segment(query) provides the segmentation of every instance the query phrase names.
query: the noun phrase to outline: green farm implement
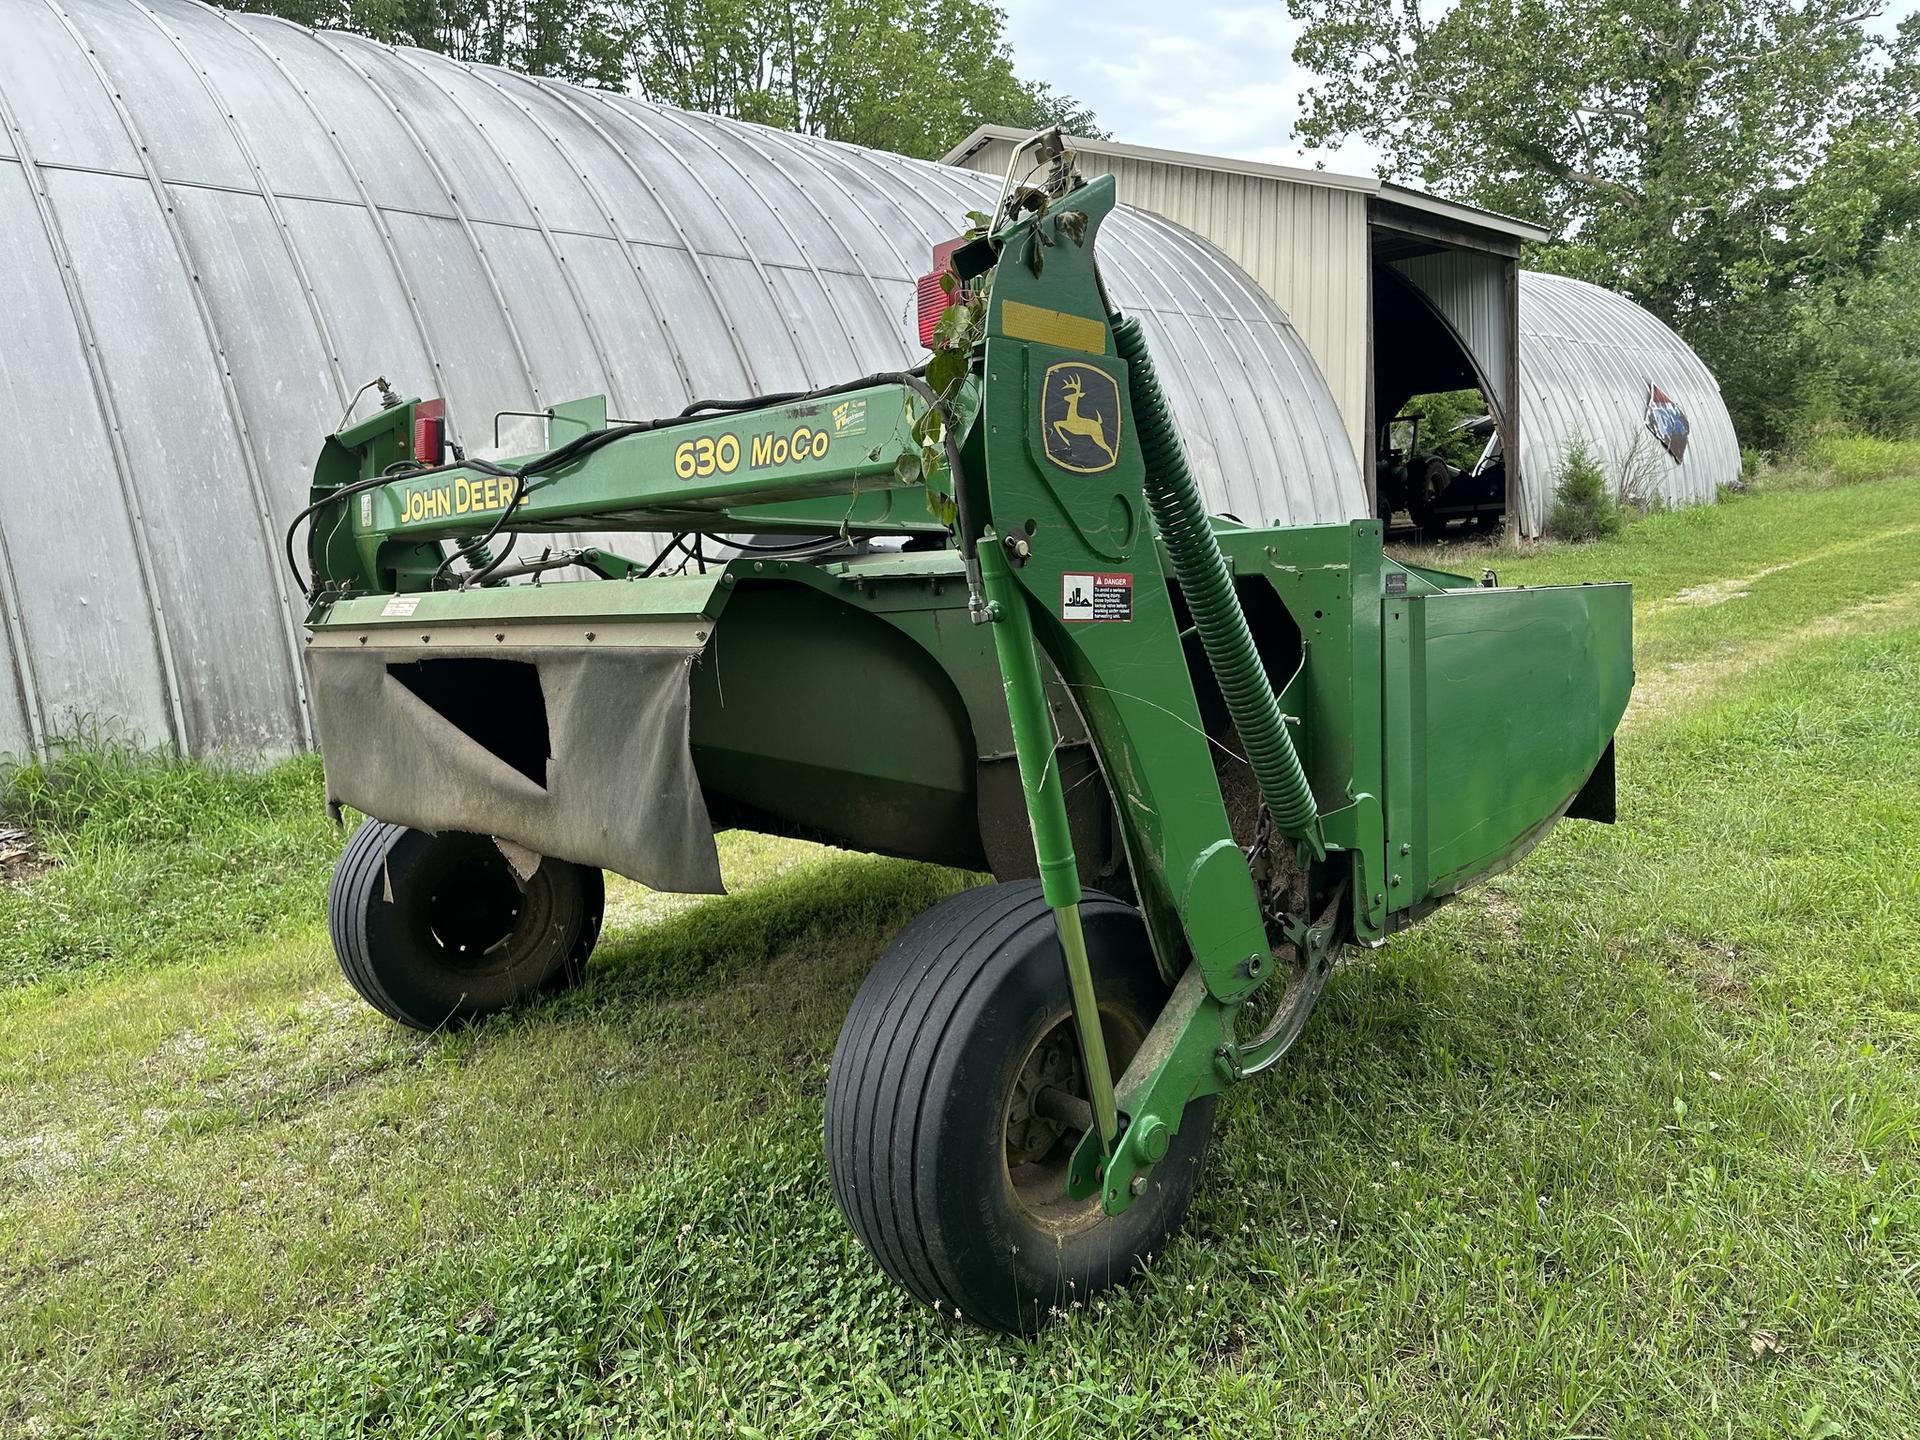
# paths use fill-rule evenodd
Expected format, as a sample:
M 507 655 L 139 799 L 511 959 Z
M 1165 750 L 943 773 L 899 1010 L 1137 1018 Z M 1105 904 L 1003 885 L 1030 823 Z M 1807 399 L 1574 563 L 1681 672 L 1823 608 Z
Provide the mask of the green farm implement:
M 1612 819 L 1613 734 L 1633 683 L 1627 587 L 1498 588 L 1385 558 L 1379 522 L 1259 529 L 1206 515 L 1139 324 L 1107 306 L 1095 258 L 1113 181 L 1082 181 L 1058 154 L 1043 189 L 1017 188 L 932 287 L 943 317 L 929 366 L 809 393 L 700 404 L 666 420 L 610 424 L 599 399 L 554 408 L 546 451 L 509 461 L 445 460 L 439 404 L 400 402 L 326 440 L 306 515 L 311 683 L 332 801 L 367 812 L 334 877 L 329 924 L 347 978 L 380 1011 L 423 1029 L 459 1022 L 578 980 L 599 931 L 603 869 L 670 891 L 720 891 L 714 829 L 740 826 L 993 873 L 910 923 L 860 988 L 833 1055 L 826 1102 L 827 1165 L 844 1215 L 883 1269 L 922 1299 L 994 1327 L 1019 1331 L 1133 1273 L 1182 1223 L 1222 1090 L 1274 1066 L 1299 1034 L 1342 947 L 1374 944 L 1522 856 L 1562 816 Z M 647 562 L 576 543 L 581 531 L 671 536 Z

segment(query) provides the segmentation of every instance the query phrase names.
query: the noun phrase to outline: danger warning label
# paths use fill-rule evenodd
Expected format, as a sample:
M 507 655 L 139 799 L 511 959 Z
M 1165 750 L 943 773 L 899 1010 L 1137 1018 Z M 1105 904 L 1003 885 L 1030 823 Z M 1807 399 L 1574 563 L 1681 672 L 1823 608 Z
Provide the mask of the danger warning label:
M 1061 619 L 1070 622 L 1130 621 L 1132 617 L 1133 577 L 1127 573 L 1082 573 L 1066 573 L 1062 578 Z

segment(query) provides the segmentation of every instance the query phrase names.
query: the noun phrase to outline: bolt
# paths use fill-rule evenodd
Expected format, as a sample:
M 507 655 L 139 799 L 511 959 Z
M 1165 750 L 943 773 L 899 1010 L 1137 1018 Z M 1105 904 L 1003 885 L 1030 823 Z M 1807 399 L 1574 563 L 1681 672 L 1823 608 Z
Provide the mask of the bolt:
M 1129 1182 L 1129 1193 L 1136 1198 L 1144 1194 L 1147 1186 L 1146 1176 L 1136 1174 Z
M 1402 876 L 1397 873 L 1391 875 L 1390 884 L 1395 887 L 1399 886 L 1403 883 Z
M 503 642 L 505 638 L 505 632 L 497 632 L 495 637 L 497 642 Z
M 1400 847 L 1400 852 L 1403 856 L 1411 854 L 1411 847 L 1410 843 L 1402 843 Z
M 1156 1115 L 1147 1115 L 1140 1118 L 1131 1129 L 1131 1143 L 1134 1153 L 1140 1161 L 1146 1164 L 1157 1163 L 1166 1156 L 1171 1137 L 1166 1124 Z
M 592 631 L 586 631 L 585 636 L 586 640 L 590 642 L 594 641 L 596 638 L 596 632 Z
M 420 636 L 422 643 L 430 643 L 430 634 L 423 634 Z

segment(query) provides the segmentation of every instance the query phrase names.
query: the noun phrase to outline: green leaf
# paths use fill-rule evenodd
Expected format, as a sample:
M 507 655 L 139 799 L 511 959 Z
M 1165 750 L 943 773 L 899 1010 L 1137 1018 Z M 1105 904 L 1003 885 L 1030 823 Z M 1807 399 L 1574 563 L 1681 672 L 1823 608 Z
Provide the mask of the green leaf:
M 952 394 L 966 374 L 968 366 L 966 355 L 958 348 L 938 351 L 928 363 L 926 374 L 927 383 L 937 396 L 945 398 Z
M 908 452 L 900 455 L 896 460 L 894 466 L 895 482 L 900 485 L 914 485 L 922 482 L 925 477 L 919 454 Z
M 934 348 L 938 350 L 963 348 L 971 344 L 974 312 L 970 304 L 962 303 L 947 307 L 936 324 L 932 339 Z

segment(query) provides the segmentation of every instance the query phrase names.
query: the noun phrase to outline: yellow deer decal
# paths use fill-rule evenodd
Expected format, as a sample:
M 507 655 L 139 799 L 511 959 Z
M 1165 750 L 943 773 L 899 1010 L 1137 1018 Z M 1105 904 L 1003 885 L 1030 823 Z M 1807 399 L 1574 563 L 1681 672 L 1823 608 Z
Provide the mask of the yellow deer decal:
M 1080 403 L 1084 390 L 1083 381 L 1069 374 L 1063 381 L 1063 391 L 1067 404 L 1067 414 L 1053 423 L 1053 429 L 1063 444 L 1070 444 L 1072 436 L 1082 436 L 1090 440 L 1106 455 L 1109 462 L 1117 460 L 1116 449 L 1106 440 L 1104 420 L 1100 415 L 1084 416 L 1080 413 Z

